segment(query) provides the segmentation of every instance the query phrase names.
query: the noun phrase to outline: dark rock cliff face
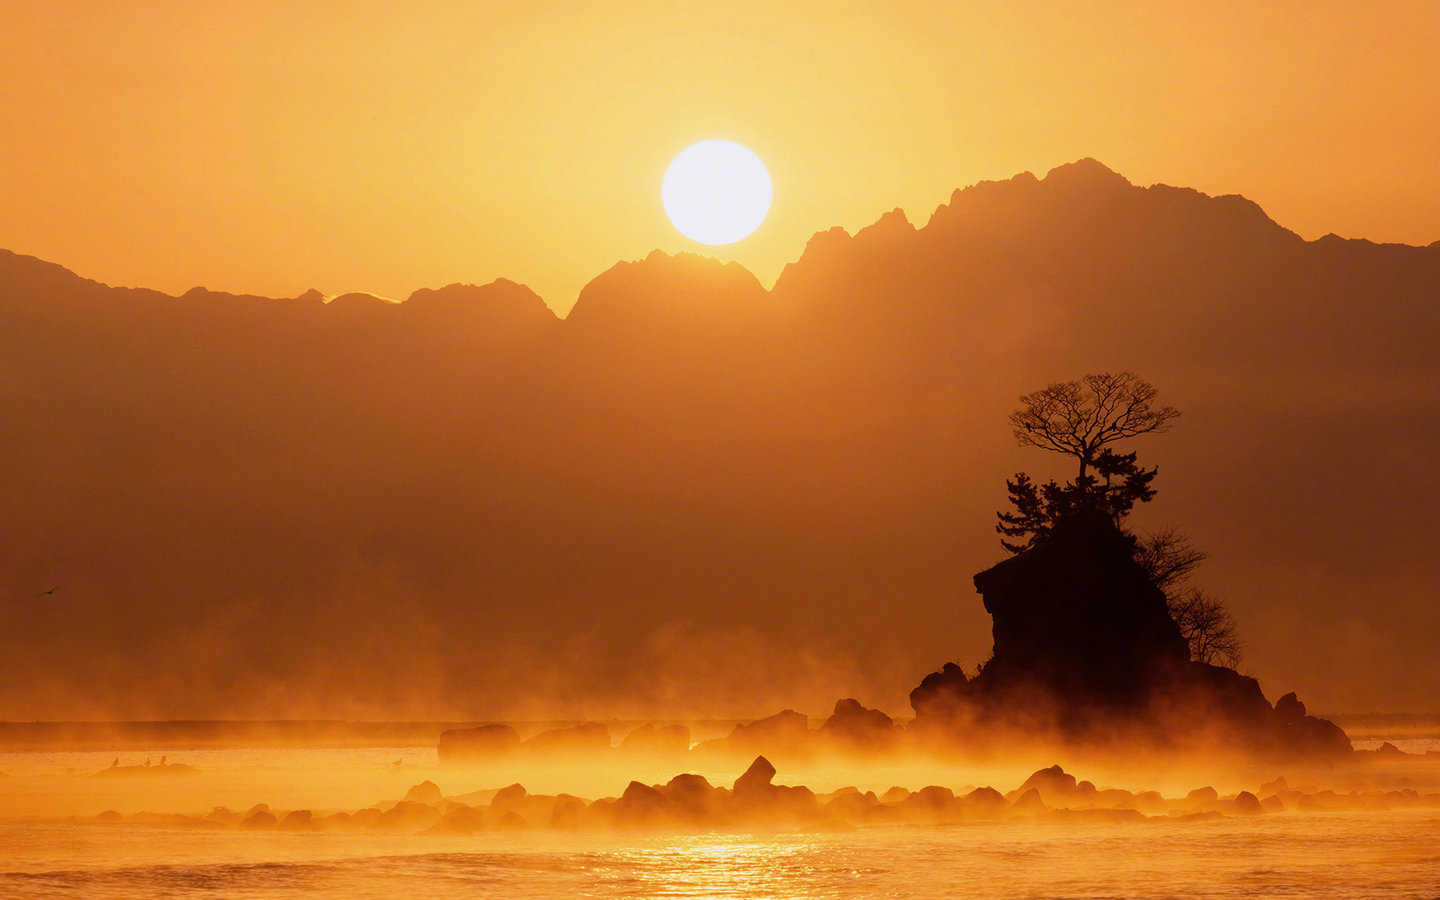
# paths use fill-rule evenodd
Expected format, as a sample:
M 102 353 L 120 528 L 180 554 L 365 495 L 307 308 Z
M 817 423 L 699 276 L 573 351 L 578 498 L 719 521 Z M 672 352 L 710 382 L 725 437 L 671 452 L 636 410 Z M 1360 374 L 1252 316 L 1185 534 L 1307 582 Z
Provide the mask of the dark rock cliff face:
M 1305 707 L 1290 693 L 1272 708 L 1256 680 L 1228 668 L 1190 661 L 1186 641 L 1167 610 L 1165 599 L 1133 557 L 1133 542 L 1104 516 L 1079 516 L 1059 524 L 1044 543 L 975 575 L 975 583 L 993 620 L 994 655 L 972 679 L 953 663 L 927 676 L 910 695 L 918 730 L 952 740 L 983 742 L 1001 732 L 1014 729 L 1071 740 L 1141 739 L 1153 745 L 1175 747 L 1217 745 L 1269 755 L 1350 752 L 1348 737 L 1333 723 L 1305 715 Z
M 1040 684 L 1067 701 L 1107 707 L 1132 705 L 1144 695 L 1148 673 L 1164 662 L 1184 662 L 1189 656 L 1186 641 L 1167 611 L 1165 597 L 1133 559 L 1133 544 L 1104 515 L 1075 517 L 1059 524 L 1050 539 L 1026 553 L 1006 560 L 976 575 L 974 581 L 993 620 L 994 655 L 977 681 L 982 691 L 1003 693 L 1018 686 Z

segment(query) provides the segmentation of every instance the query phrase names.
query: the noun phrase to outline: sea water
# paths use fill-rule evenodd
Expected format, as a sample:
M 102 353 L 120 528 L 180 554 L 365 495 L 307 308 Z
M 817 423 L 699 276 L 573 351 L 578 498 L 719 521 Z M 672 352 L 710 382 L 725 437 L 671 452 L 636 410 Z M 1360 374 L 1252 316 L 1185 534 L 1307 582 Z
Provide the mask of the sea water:
M 202 816 L 217 804 L 241 811 L 261 801 L 279 808 L 352 809 L 401 798 L 409 787 L 429 777 L 444 786 L 446 795 L 509 783 L 492 772 L 463 777 L 438 765 L 433 746 L 354 748 L 216 748 L 187 750 L 0 753 L 0 899 L 81 898 L 92 900 L 131 898 L 358 898 L 589 897 L 750 898 L 1223 898 L 1232 897 L 1440 899 L 1440 808 L 1271 813 L 1257 816 L 1154 816 L 1133 821 L 1003 822 L 956 825 L 886 825 L 820 833 L 670 833 L 488 829 L 469 836 L 332 831 L 251 831 L 165 822 L 171 812 Z M 119 755 L 121 765 L 159 764 L 161 756 L 202 770 L 192 778 L 98 778 Z M 1398 785 L 1423 774 L 1422 790 L 1436 790 L 1437 764 L 1406 764 L 1390 775 Z M 525 782 L 537 792 L 565 790 L 575 771 L 557 773 L 555 784 Z M 908 781 L 888 771 L 871 787 Z M 123 814 L 117 823 L 95 818 L 107 808 Z M 1020 783 L 995 780 L 1002 792 Z M 1163 785 L 1125 784 L 1135 790 Z
M 0 896 L 11 898 L 284 898 L 656 897 L 677 898 L 1032 898 L 1171 897 L 1440 898 L 1440 817 L 1433 813 L 1320 814 L 1072 826 L 1012 824 L 867 828 L 839 834 L 728 834 L 638 835 L 579 833 L 483 833 L 467 838 L 341 834 L 213 832 L 57 823 L 0 825 Z

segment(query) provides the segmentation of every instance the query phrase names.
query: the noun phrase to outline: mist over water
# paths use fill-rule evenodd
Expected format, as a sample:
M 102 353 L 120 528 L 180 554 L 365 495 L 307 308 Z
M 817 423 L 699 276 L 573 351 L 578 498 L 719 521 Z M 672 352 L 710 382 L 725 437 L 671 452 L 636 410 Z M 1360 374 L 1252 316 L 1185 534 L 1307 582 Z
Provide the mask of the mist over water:
M 808 785 L 822 814 L 798 818 L 756 813 L 708 821 L 632 820 L 613 812 L 563 823 L 537 815 L 569 791 L 598 811 L 610 799 L 637 792 L 628 779 L 662 786 L 677 773 L 672 760 L 619 755 L 601 759 L 562 754 L 467 765 L 442 764 L 432 746 L 231 746 L 11 751 L 0 759 L 0 896 L 14 899 L 80 897 L 107 900 L 160 897 L 345 898 L 516 896 L 539 897 L 920 897 L 999 898 L 1138 896 L 1228 897 L 1261 896 L 1432 898 L 1440 878 L 1440 759 L 1417 752 L 1438 738 L 1411 732 L 1403 739 L 1413 755 L 1375 755 L 1362 761 L 1273 764 L 1214 759 L 1185 766 L 1155 760 L 1055 759 L 1082 782 L 1034 770 L 1043 750 L 1017 746 L 1010 760 L 827 756 L 777 763 L 776 785 Z M 749 760 L 696 756 L 693 769 L 719 789 L 739 780 Z M 528 788 L 521 821 L 500 818 L 498 789 L 518 782 Z M 456 834 L 432 826 L 443 810 L 473 813 L 474 833 Z M 984 815 L 962 802 L 986 785 L 1000 793 Z M 275 816 L 264 828 L 246 822 L 261 809 Z M 872 806 L 846 804 L 868 792 L 885 800 Z M 1384 743 L 1385 732 L 1364 731 L 1359 744 Z M 138 774 L 103 776 L 117 761 Z M 303 825 L 284 825 L 295 810 L 309 810 Z M 161 774 L 166 767 L 194 766 L 196 774 Z
M 915 897 L 1004 898 L 1129 896 L 1415 898 L 1434 897 L 1436 818 L 1432 815 L 1377 814 L 1306 819 L 1228 820 L 1117 827 L 924 827 L 841 834 L 771 835 L 637 835 L 576 838 L 572 835 L 494 834 L 475 840 L 355 836 L 247 835 L 221 843 L 213 833 L 129 833 L 112 829 L 38 828 L 29 839 L 58 845 L 74 856 L 52 861 L 68 867 L 0 874 L 0 889 L 17 900 L 68 895 L 106 900 L 131 897 L 390 898 L 399 894 L 436 898 L 490 896 L 563 897 Z M 13 847 L 14 826 L 3 826 L 0 841 Z

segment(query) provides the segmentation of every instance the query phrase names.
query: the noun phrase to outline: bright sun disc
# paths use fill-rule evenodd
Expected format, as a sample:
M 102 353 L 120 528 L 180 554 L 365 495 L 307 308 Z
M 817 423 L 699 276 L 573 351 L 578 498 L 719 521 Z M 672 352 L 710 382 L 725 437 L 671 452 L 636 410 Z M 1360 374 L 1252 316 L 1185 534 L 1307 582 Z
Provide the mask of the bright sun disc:
M 724 140 L 710 140 L 693 145 L 678 155 L 667 170 L 662 187 L 664 209 L 674 226 L 689 239 L 711 246 L 734 243 L 753 233 L 766 218 L 772 199 L 770 176 L 758 156 L 739 144 Z

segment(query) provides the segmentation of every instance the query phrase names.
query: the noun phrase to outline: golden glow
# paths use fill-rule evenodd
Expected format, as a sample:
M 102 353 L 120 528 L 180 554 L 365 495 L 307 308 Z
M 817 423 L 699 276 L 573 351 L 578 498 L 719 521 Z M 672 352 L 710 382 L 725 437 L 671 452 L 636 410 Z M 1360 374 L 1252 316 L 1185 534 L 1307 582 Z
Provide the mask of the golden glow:
M 710 140 L 693 145 L 678 155 L 667 170 L 662 187 L 662 199 L 668 218 L 683 235 L 703 244 L 716 246 L 734 243 L 752 234 L 765 219 L 772 201 L 772 186 L 768 172 L 758 156 L 739 144 L 724 140 Z
M 364 16 L 336 0 L 297 4 L 268 0 L 215 7 L 158 0 L 102 5 L 7 2 L 0 58 L 1 128 L 12 139 L 0 142 L 0 247 L 53 260 L 96 280 L 182 292 L 195 285 L 289 297 L 313 286 L 328 295 L 357 290 L 404 298 L 417 288 L 506 277 L 528 284 L 563 315 L 584 284 L 618 260 L 695 248 L 673 229 L 655 198 L 656 177 L 682 147 L 720 134 L 753 149 L 783 181 L 783 196 L 758 234 L 722 252 L 771 284 L 817 230 L 864 227 L 898 205 L 919 225 L 957 187 L 1093 157 L 1142 186 L 1161 181 L 1215 194 L 1242 193 L 1306 239 L 1327 233 L 1428 245 L 1440 235 L 1440 135 L 1429 112 L 1440 107 L 1440 79 L 1429 77 L 1440 4 L 1400 0 L 1378 14 L 1367 4 L 1115 4 L 1092 8 L 1051 0 L 993 4 L 907 2 L 879 5 L 648 0 L 551 8 L 479 0 L 366 4 Z

